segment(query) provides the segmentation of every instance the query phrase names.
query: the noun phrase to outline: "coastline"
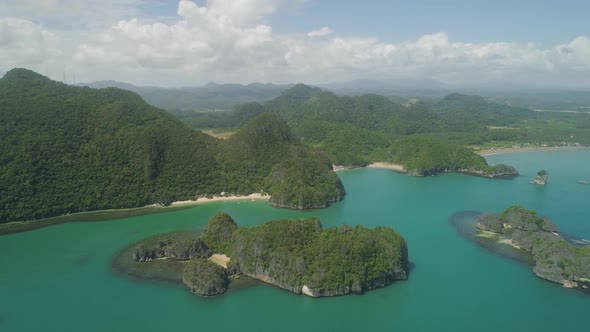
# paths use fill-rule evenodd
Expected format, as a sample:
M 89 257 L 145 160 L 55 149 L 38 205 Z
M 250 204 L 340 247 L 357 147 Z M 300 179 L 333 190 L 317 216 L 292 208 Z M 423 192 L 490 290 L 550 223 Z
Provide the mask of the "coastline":
M 395 171 L 401 173 L 407 173 L 407 172 L 403 166 L 403 165 L 396 164 L 385 162 L 375 162 L 366 166 L 368 168 L 385 169 Z
M 175 207 L 182 206 L 187 206 L 200 204 L 205 203 L 219 202 L 228 201 L 240 201 L 249 200 L 253 201 L 258 200 L 269 200 L 271 195 L 263 195 L 259 193 L 252 193 L 254 194 L 239 196 L 240 195 L 220 196 L 215 196 L 211 198 L 201 197 L 196 200 L 192 200 L 176 201 L 171 203 L 171 206 Z M 151 206 L 159 206 L 156 204 L 152 204 Z
M 333 171 L 336 172 L 344 170 L 350 169 L 353 167 L 338 165 L 332 164 Z
M 408 173 L 403 166 L 404 165 L 390 163 L 388 162 L 374 162 L 365 166 L 357 166 L 355 167 L 349 166 L 333 165 L 333 171 L 336 172 L 360 168 L 365 168 L 384 169 L 391 170 L 397 172 L 406 174 Z
M 511 148 L 506 148 L 490 149 L 474 151 L 481 156 L 487 156 L 492 155 L 512 153 L 529 152 L 549 152 L 556 151 L 579 150 L 583 150 L 590 149 L 590 147 L 586 146 L 577 146 L 557 147 L 553 147 L 531 146 L 533 147 Z

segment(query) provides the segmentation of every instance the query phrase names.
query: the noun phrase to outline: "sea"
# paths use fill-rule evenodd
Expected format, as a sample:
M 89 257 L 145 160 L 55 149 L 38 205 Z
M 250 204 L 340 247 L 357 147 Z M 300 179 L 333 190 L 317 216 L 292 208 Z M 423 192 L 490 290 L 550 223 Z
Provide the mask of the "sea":
M 464 212 L 497 212 L 516 204 L 537 210 L 539 215 L 549 217 L 563 232 L 582 239 L 590 239 L 590 186 L 577 182 L 590 179 L 590 150 L 498 154 L 486 157 L 490 164 L 504 163 L 515 166 L 521 174 L 512 180 L 489 179 L 457 174 L 446 174 L 429 177 L 412 177 L 387 170 L 361 168 L 337 172 L 347 191 L 346 199 L 325 209 L 302 212 L 275 208 L 262 201 L 222 202 L 202 204 L 190 209 L 98 222 L 73 222 L 0 237 L 0 332 L 38 331 L 173 331 L 550 331 L 590 331 L 590 295 L 537 278 L 527 264 L 495 254 L 459 235 L 451 223 L 452 217 Z M 292 293 L 258 282 L 246 283 L 231 289 L 221 297 L 203 298 L 192 294 L 180 284 L 130 278 L 111 268 L 113 257 L 122 249 L 148 236 L 176 230 L 201 230 L 211 216 L 219 211 L 228 212 L 240 226 L 250 226 L 281 218 L 319 217 L 325 228 L 342 225 L 390 226 L 407 239 L 411 269 L 408 280 L 362 294 L 318 299 Z M 549 180 L 545 187 L 528 183 L 540 169 L 548 170 Z

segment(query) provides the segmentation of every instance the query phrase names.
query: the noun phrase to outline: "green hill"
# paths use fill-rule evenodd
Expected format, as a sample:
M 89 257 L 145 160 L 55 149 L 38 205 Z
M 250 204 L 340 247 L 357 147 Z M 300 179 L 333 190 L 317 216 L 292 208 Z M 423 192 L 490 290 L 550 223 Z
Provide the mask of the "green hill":
M 0 222 L 35 219 L 83 211 L 141 206 L 157 202 L 166 204 L 174 200 L 194 199 L 199 196 L 217 194 L 223 191 L 231 193 L 273 192 L 263 186 L 273 166 L 288 158 L 315 158 L 312 151 L 295 141 L 287 125 L 275 116 L 261 116 L 253 120 L 232 140 L 224 142 L 191 129 L 171 115 L 144 102 L 137 94 L 116 88 L 96 89 L 70 86 L 52 81 L 27 69 L 13 69 L 0 80 L 0 184 Z M 341 187 L 341 183 L 330 176 L 332 189 Z M 325 165 L 326 173 L 317 173 L 318 178 L 328 176 L 330 168 Z M 302 151 L 293 154 L 292 149 Z M 327 205 L 326 201 L 316 205 Z
M 305 144 L 321 149 L 334 163 L 350 166 L 362 166 L 375 161 L 389 161 L 391 148 L 397 148 L 409 141 L 404 138 L 420 136 L 421 141 L 428 140 L 433 144 L 412 144 L 412 147 L 426 148 L 418 152 L 423 155 L 423 159 L 428 158 L 429 146 L 443 140 L 447 146 L 456 145 L 453 149 L 489 138 L 489 126 L 498 126 L 511 125 L 534 112 L 486 102 L 482 97 L 453 94 L 436 103 L 417 100 L 403 105 L 395 102 L 390 98 L 372 94 L 357 96 L 339 96 L 333 93 L 301 84 L 297 84 L 274 99 L 263 104 L 250 104 L 238 107 L 233 112 L 203 114 L 199 126 L 199 121 L 194 122 L 200 127 L 217 127 L 235 128 L 240 127 L 246 118 L 264 111 L 275 113 L 285 119 Z M 463 149 L 462 153 L 470 154 L 469 158 L 462 158 L 461 163 L 472 161 L 468 168 L 481 166 L 482 160 L 469 149 Z M 429 172 L 436 173 L 440 170 L 450 169 L 447 162 L 439 163 L 440 158 L 428 160 L 432 165 Z

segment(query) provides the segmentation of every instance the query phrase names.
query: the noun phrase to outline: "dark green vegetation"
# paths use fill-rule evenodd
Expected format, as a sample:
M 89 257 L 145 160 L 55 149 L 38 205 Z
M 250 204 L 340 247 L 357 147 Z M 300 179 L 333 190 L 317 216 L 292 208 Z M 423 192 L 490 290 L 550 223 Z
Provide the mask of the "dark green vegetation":
M 121 252 L 114 261 L 115 267 L 136 276 L 147 275 L 152 278 L 161 272 L 161 266 L 173 264 L 177 280 L 182 279 L 187 286 L 197 294 L 212 295 L 222 293 L 228 287 L 227 276 L 240 274 L 269 283 L 298 294 L 303 293 L 312 297 L 343 295 L 351 293 L 361 293 L 371 289 L 385 286 L 396 280 L 406 279 L 408 274 L 408 257 L 406 241 L 398 234 L 387 226 L 368 229 L 362 226 L 351 227 L 344 225 L 338 228 L 323 229 L 318 219 L 314 218 L 295 220 L 277 220 L 253 227 L 239 228 L 230 216 L 221 212 L 212 217 L 199 238 L 183 233 L 159 236 L 145 240 Z M 223 254 L 231 258 L 227 269 L 223 269 L 206 260 L 212 253 Z
M 404 239 L 392 229 L 385 227 L 378 227 L 374 229 L 368 229 L 362 226 L 351 227 L 345 226 L 323 230 L 319 220 L 312 218 L 304 220 L 277 220 L 255 227 L 238 229 L 229 244 L 230 248 L 226 253 L 232 258 L 231 264 L 235 264 L 243 274 L 278 286 L 296 293 L 304 292 L 313 297 L 341 295 L 362 292 L 387 285 L 394 281 L 407 278 L 408 268 L 407 246 Z
M 375 161 L 396 161 L 404 163 L 406 159 L 395 156 L 403 144 L 411 144 L 407 149 L 425 148 L 416 152 L 422 156 L 408 161 L 408 168 L 414 169 L 416 165 L 424 169 L 424 173 L 433 174 L 446 170 L 452 171 L 457 167 L 480 170 L 472 173 L 484 173 L 495 174 L 494 170 L 485 169 L 486 163 L 475 155 L 472 150 L 458 148 L 467 145 L 481 145 L 499 140 L 506 141 L 519 138 L 519 133 L 513 129 L 497 129 L 517 124 L 524 119 L 537 116 L 538 112 L 489 103 L 480 97 L 452 94 L 437 103 L 414 100 L 410 103 L 400 104 L 380 95 L 342 96 L 299 84 L 285 91 L 278 97 L 263 104 L 250 104 L 237 107 L 232 112 L 218 113 L 203 113 L 193 119 L 192 124 L 198 128 L 239 128 L 247 117 L 266 111 L 281 115 L 305 144 L 322 149 L 334 163 L 349 166 L 363 166 Z M 433 148 L 441 149 L 435 157 L 430 154 Z M 458 153 L 461 160 L 449 161 Z
M 175 200 L 185 200 L 225 192 L 231 194 L 247 194 L 263 191 L 273 195 L 273 190 L 277 187 L 277 199 L 283 206 L 295 208 L 311 208 L 322 207 L 343 196 L 342 186 L 323 154 L 299 143 L 283 120 L 276 115 L 262 114 L 252 120 L 230 140 L 222 141 L 193 130 L 169 114 L 146 104 L 137 94 L 114 88 L 100 90 L 70 86 L 50 80 L 29 70 L 13 69 L 0 80 L 0 195 L 0 222 L 35 219 L 86 211 L 134 207 L 157 203 L 166 205 Z M 295 178 L 287 174 L 277 177 L 276 164 L 289 165 L 288 169 L 300 175 L 307 161 L 313 171 L 305 181 L 288 184 Z M 303 199 L 287 197 L 283 189 L 274 183 L 278 179 L 303 195 Z M 307 188 L 319 184 L 318 188 Z
M 163 242 L 169 248 L 165 253 L 173 253 L 170 249 L 174 247 L 179 251 L 187 250 L 199 235 L 191 231 L 175 231 L 175 232 L 157 235 L 143 240 L 137 243 L 127 247 L 120 251 L 113 259 L 112 264 L 115 271 L 140 279 L 146 279 L 161 280 L 171 282 L 182 282 L 182 276 L 187 264 L 187 260 L 177 259 L 173 258 L 169 259 L 163 259 L 166 257 L 161 251 Z M 138 255 L 142 252 L 148 253 L 142 257 Z M 159 253 L 156 258 L 155 252 Z
M 405 169 L 412 175 L 423 176 L 432 175 L 443 172 L 458 172 L 489 177 L 509 177 L 516 176 L 518 173 L 513 167 L 504 165 L 489 166 L 483 157 L 473 153 L 472 149 L 449 143 L 441 142 L 417 136 L 400 139 L 393 143 L 391 150 L 392 159 L 394 163 L 404 165 Z
M 555 224 L 546 218 L 540 218 L 533 210 L 528 210 L 521 206 L 513 206 L 498 214 L 485 213 L 480 216 L 477 223 L 478 232 L 485 231 L 496 233 L 499 239 L 509 239 L 513 246 L 531 253 L 535 262 L 534 273 L 541 278 L 562 284 L 567 287 L 580 287 L 585 288 L 590 287 L 590 246 L 581 247 L 573 245 L 557 234 L 558 230 Z
M 224 190 L 234 193 L 245 194 L 255 192 L 265 191 L 271 194 L 270 204 L 296 209 L 309 209 L 326 207 L 329 203 L 343 199 L 344 189 L 339 179 L 332 170 L 332 165 L 322 152 L 300 143 L 280 116 L 270 113 L 264 113 L 257 116 L 238 132 L 223 143 L 226 147 L 222 153 L 224 162 L 221 166 L 221 176 Z
M 480 96 L 470 96 L 454 93 L 438 100 L 423 100 L 413 99 L 408 102 L 398 98 L 389 98 L 372 94 L 357 96 L 341 96 L 319 89 L 299 84 L 285 91 L 278 97 L 263 104 L 253 103 L 238 106 L 232 112 L 203 113 L 196 115 L 190 122 L 196 128 L 239 128 L 251 117 L 265 111 L 280 114 L 294 130 L 295 134 L 306 144 L 323 149 L 335 164 L 350 166 L 363 166 L 376 161 L 399 161 L 409 169 L 424 169 L 424 174 L 434 174 L 444 170 L 452 170 L 456 167 L 473 170 L 474 174 L 502 174 L 510 169 L 487 169 L 472 151 L 458 147 L 510 147 L 514 145 L 535 146 L 563 146 L 590 145 L 590 118 L 588 114 L 536 112 L 529 109 L 490 102 Z M 415 151 L 420 157 L 411 157 L 405 165 L 405 159 L 394 155 L 391 151 L 408 150 L 421 148 Z M 452 156 L 458 154 L 460 159 L 451 161 Z M 407 148 L 399 147 L 407 143 L 411 145 Z M 436 146 L 437 153 L 431 153 Z
M 206 259 L 198 258 L 189 261 L 183 272 L 183 283 L 193 292 L 200 295 L 212 296 L 224 293 L 229 284 L 228 276 L 222 267 Z

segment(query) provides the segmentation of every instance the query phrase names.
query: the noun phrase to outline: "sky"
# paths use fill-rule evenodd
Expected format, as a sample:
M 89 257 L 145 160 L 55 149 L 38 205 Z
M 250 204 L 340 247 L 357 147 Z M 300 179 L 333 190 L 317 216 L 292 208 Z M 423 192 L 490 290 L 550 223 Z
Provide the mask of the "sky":
M 497 86 L 553 88 L 590 90 L 590 22 L 586 19 L 590 9 L 590 1 L 514 0 L 481 1 L 477 0 L 373 0 L 357 1 L 339 0 L 79 0 L 0 0 L 0 74 L 16 67 L 29 68 L 58 81 L 66 78 L 67 83 L 114 80 L 136 84 L 172 87 L 201 85 L 208 82 L 227 83 L 269 82 L 317 84 L 358 80 L 432 81 L 453 86 Z

